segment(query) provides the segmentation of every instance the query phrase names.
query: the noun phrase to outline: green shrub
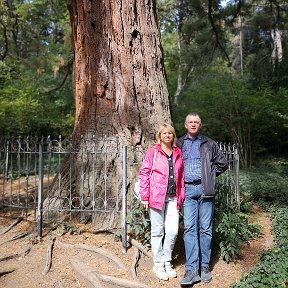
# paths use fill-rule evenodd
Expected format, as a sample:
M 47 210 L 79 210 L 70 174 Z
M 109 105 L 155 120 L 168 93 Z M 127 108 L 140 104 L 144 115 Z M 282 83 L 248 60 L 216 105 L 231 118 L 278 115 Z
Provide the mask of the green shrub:
M 246 241 L 259 235 L 260 231 L 260 226 L 253 223 L 249 223 L 249 215 L 242 212 L 238 212 L 231 210 L 232 211 L 223 212 L 216 214 L 215 220 L 214 239 L 214 243 L 216 243 L 216 249 L 224 261 L 228 262 L 240 256 L 241 252 L 240 246 Z
M 130 203 L 127 215 L 128 233 L 132 238 L 138 241 L 147 248 L 150 247 L 150 240 L 151 236 L 150 229 L 150 221 L 148 213 L 143 207 L 143 206 L 140 201 L 135 198 L 136 197 L 131 196 Z
M 242 277 L 239 282 L 232 285 L 233 288 L 268 287 L 266 288 L 275 287 L 283 288 L 288 286 L 288 256 L 287 245 L 278 245 L 274 246 L 271 250 L 263 252 L 261 256 L 260 260 L 252 271 L 248 274 Z
M 257 202 L 263 206 L 269 207 L 271 203 L 279 203 L 283 204 L 288 205 L 288 189 L 287 191 L 288 183 L 287 175 L 288 169 L 288 162 L 283 160 L 273 159 L 275 160 L 265 161 L 257 168 L 249 169 L 241 171 L 240 176 L 240 184 L 241 192 L 245 194 L 250 196 L 253 200 Z
M 279 160 L 273 161 L 265 161 L 258 169 L 254 169 L 251 171 L 244 171 L 245 186 L 253 198 L 269 212 L 272 223 L 272 228 L 275 244 L 270 250 L 263 252 L 259 261 L 249 274 L 242 277 L 238 283 L 231 285 L 232 288 L 251 288 L 249 287 L 269 288 L 273 287 L 277 288 L 288 287 L 288 253 L 287 249 L 288 245 L 288 207 L 287 170 L 287 161 Z

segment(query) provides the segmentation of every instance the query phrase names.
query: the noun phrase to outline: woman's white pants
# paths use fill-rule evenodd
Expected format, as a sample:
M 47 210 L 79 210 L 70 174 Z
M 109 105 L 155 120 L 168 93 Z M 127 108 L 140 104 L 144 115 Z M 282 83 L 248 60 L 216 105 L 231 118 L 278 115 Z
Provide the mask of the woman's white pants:
M 162 210 L 159 210 L 152 208 L 149 209 L 151 226 L 151 242 L 154 264 L 155 267 L 164 266 L 165 263 L 170 263 L 172 258 L 172 254 L 175 243 L 177 237 L 179 225 L 179 212 L 177 208 L 177 201 L 176 197 L 166 197 L 164 205 Z

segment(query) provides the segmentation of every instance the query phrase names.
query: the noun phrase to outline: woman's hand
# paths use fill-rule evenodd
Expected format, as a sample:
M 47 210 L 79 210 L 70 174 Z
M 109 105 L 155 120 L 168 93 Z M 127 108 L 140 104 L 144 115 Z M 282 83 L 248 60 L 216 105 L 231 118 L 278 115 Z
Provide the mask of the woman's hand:
M 145 210 L 148 210 L 148 205 L 149 207 L 148 202 L 149 201 L 141 201 L 141 203 L 142 203 Z

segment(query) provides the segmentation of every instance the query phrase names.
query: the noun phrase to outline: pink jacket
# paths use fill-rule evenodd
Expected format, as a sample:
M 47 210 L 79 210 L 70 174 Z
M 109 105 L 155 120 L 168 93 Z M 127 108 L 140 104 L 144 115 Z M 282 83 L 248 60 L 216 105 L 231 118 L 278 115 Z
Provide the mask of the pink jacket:
M 148 148 L 139 173 L 140 187 L 140 195 L 142 201 L 149 201 L 149 207 L 156 208 L 154 209 L 162 210 L 166 195 L 168 182 L 169 170 L 168 162 L 167 158 L 165 154 L 162 150 L 160 144 L 156 144 Z M 178 210 L 181 204 L 184 200 L 185 195 L 184 176 L 184 168 L 182 154 L 181 149 L 177 147 L 173 147 L 173 155 L 174 173 L 174 177 L 176 185 L 177 206 Z M 156 156 L 151 177 L 150 176 L 154 154 L 155 152 Z

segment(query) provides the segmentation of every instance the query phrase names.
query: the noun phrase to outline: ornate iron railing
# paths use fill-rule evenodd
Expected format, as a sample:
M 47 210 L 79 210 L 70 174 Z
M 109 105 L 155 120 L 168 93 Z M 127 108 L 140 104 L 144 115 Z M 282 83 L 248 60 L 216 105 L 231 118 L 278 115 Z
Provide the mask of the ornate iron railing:
M 43 214 L 49 222 L 49 213 L 75 212 L 86 213 L 115 211 L 122 214 L 122 230 L 126 231 L 127 195 L 132 195 L 135 176 L 138 172 L 143 159 L 144 151 L 142 147 L 121 146 L 117 138 L 109 139 L 107 137 L 86 139 L 83 138 L 75 145 L 70 138 L 60 138 L 56 139 L 31 137 L 21 138 L 0 139 L 0 207 L 12 207 L 18 209 L 34 209 L 38 227 L 38 236 L 41 237 Z M 218 196 L 228 205 L 240 202 L 239 179 L 239 156 L 235 145 L 220 144 L 220 148 L 226 156 L 229 163 L 228 172 L 219 177 L 217 184 Z

